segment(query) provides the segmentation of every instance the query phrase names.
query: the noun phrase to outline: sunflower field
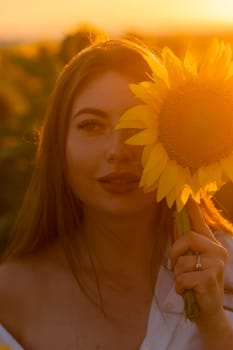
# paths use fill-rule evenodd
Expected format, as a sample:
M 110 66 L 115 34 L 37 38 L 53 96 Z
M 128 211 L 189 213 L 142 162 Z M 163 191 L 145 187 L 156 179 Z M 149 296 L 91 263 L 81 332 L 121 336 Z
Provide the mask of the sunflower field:
M 52 42 L 40 42 L 25 44 L 0 42 L 0 252 L 3 251 L 6 241 L 24 196 L 33 168 L 38 137 L 38 133 L 44 114 L 49 96 L 58 74 L 71 57 L 97 39 L 108 37 L 101 30 L 91 27 L 81 27 L 61 40 Z M 161 52 L 163 46 L 169 46 L 178 57 L 182 58 L 188 45 L 198 54 L 205 48 L 210 40 L 210 36 L 194 37 L 183 35 L 175 37 L 157 37 L 153 35 L 147 36 L 136 33 L 126 33 L 125 38 L 136 38 L 145 42 L 157 52 Z M 229 183 L 223 186 L 214 196 L 215 203 L 228 219 L 233 221 L 233 185 Z M 233 46 L 233 34 L 227 34 L 220 36 Z

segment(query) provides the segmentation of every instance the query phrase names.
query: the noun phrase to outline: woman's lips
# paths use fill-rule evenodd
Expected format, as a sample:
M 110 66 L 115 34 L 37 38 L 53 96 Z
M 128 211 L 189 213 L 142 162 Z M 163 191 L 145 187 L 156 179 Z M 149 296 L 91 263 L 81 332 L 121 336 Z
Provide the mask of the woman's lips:
M 140 177 L 136 175 L 132 174 L 120 174 L 112 173 L 103 177 L 98 180 L 103 188 L 108 191 L 110 192 L 117 193 L 125 193 L 130 192 L 136 189 L 139 185 Z
M 138 187 L 139 183 L 138 181 L 132 182 L 127 182 L 107 181 L 103 181 L 105 182 L 100 182 L 101 186 L 106 190 L 115 193 L 123 193 L 130 192 L 134 190 Z

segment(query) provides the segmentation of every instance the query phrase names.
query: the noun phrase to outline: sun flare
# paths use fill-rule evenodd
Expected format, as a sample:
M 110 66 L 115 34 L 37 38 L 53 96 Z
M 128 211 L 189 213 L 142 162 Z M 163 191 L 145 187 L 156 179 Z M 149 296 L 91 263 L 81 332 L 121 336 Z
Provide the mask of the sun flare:
M 80 23 L 90 23 L 110 32 L 118 32 L 124 30 L 148 32 L 157 34 L 185 32 L 201 32 L 225 29 L 232 29 L 233 17 L 233 4 L 232 0 L 192 0 L 194 1 L 180 0 L 173 1 L 169 0 L 134 0 L 133 5 L 131 1 L 119 0 L 112 0 L 108 2 L 104 0 L 95 1 L 93 0 L 84 0 L 81 5 L 75 0 L 67 0 L 66 2 L 54 0 L 41 0 L 37 2 L 26 0 L 14 1 L 14 11 L 12 11 L 12 1 L 5 2 L 1 9 L 0 36 L 2 39 L 11 38 L 28 38 L 33 37 L 40 38 L 54 38 L 63 37 L 64 34 L 74 30 Z

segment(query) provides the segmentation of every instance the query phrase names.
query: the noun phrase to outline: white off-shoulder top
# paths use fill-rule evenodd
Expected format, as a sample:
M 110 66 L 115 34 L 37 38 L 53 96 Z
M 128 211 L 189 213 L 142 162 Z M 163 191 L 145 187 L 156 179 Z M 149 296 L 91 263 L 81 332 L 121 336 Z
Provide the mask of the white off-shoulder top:
M 16 341 L 6 329 L 1 325 L 0 326 L 0 350 L 1 350 L 1 346 L 5 345 L 10 346 L 10 349 L 13 350 L 24 350 L 22 346 L 16 342 Z

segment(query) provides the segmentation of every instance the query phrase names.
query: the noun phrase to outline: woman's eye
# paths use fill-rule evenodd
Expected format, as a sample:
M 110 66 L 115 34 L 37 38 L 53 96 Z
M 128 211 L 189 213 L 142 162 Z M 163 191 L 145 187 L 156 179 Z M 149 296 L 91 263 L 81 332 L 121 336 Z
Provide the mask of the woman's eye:
M 97 121 L 83 121 L 85 122 L 80 122 L 77 126 L 78 129 L 83 130 L 89 132 L 96 132 L 101 131 L 105 128 L 104 127 L 103 123 L 101 123 Z

